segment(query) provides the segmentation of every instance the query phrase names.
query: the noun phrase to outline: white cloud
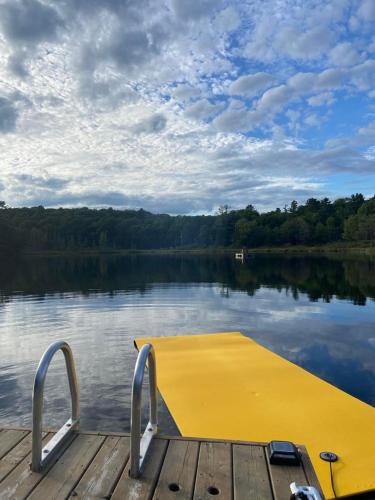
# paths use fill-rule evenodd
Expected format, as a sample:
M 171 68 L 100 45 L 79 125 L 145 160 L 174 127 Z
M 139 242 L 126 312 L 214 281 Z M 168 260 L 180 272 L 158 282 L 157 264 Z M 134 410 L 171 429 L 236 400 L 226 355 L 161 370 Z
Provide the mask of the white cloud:
M 232 31 L 236 30 L 241 24 L 241 20 L 239 15 L 236 9 L 232 6 L 228 6 L 220 12 L 217 15 L 214 20 L 214 27 L 221 32 Z
M 12 2 L 3 3 L 0 7 L 0 20 L 5 36 L 11 41 L 20 46 L 28 47 L 46 41 L 56 40 L 57 34 L 57 30 L 64 24 L 58 12 L 54 8 L 36 0 L 21 1 L 16 0 Z
M 186 84 L 179 84 L 173 92 L 173 96 L 178 100 L 188 100 L 194 97 L 198 97 L 200 95 L 201 91 L 197 88 L 185 83 Z
M 11 132 L 15 130 L 18 117 L 18 112 L 14 105 L 10 100 L 6 98 L 0 97 L 0 133 L 4 134 Z
M 326 89 L 334 89 L 340 87 L 346 74 L 343 70 L 339 69 L 334 69 L 330 68 L 325 70 L 318 75 L 318 79 L 316 84 L 317 88 Z
M 319 73 L 297 73 L 288 79 L 288 86 L 294 89 L 295 95 L 301 95 L 314 93 L 321 90 L 330 90 L 332 89 L 337 90 L 342 86 L 346 74 L 345 70 L 333 68 L 329 68 Z
M 362 0 L 362 1 L 358 10 L 358 16 L 365 21 L 369 22 L 374 21 L 375 21 L 375 4 L 373 0 Z
M 285 112 L 285 116 L 287 117 L 289 121 L 288 126 L 293 130 L 297 130 L 300 128 L 299 125 L 299 121 L 301 116 L 301 112 L 296 110 L 295 110 L 290 109 Z M 285 139 L 285 137 L 282 138 Z
M 332 139 L 328 140 L 326 144 L 327 148 L 334 148 L 349 147 L 353 148 L 357 147 L 370 146 L 374 144 L 375 140 L 375 122 L 370 122 L 367 126 L 361 127 L 350 137 L 345 137 L 337 139 Z
M 281 86 L 274 87 L 266 91 L 262 96 L 259 101 L 258 105 L 258 109 L 262 112 L 266 112 L 275 113 L 284 107 L 285 104 L 290 100 L 293 95 L 293 91 L 289 86 L 285 85 L 279 85 Z
M 218 112 L 222 110 L 225 104 L 219 102 L 215 104 L 210 103 L 208 100 L 201 100 L 196 102 L 188 108 L 187 108 L 185 112 L 185 116 L 199 120 L 206 120 L 214 115 L 218 114 Z
M 64 26 L 63 20 L 56 9 L 43 3 L 38 0 L 32 0 L 24 1 L 16 0 L 13 2 L 6 2 L 0 5 L 0 24 L 7 40 L 12 46 L 12 50 L 8 60 L 8 67 L 17 77 L 25 78 L 28 73 L 25 63 L 26 59 L 32 54 L 35 53 L 39 45 L 46 42 L 54 42 L 58 37 L 58 33 L 62 31 Z
M 230 132 L 248 130 L 252 129 L 252 123 L 250 117 L 250 113 L 244 104 L 236 100 L 232 100 L 226 110 L 222 112 L 219 116 L 214 119 L 213 123 L 217 129 L 223 132 Z
M 367 90 L 375 86 L 375 60 L 369 60 L 359 65 L 358 65 L 351 69 L 351 79 L 354 84 L 361 90 Z
M 304 123 L 309 126 L 317 126 L 321 123 L 321 119 L 315 114 L 310 114 L 306 116 L 304 120 Z
M 160 113 L 157 113 L 147 118 L 142 120 L 134 125 L 133 129 L 136 134 L 143 133 L 149 134 L 158 133 L 164 130 L 168 121 L 164 115 Z
M 172 0 L 172 7 L 177 17 L 181 18 L 183 20 L 195 20 L 204 17 L 212 15 L 220 6 L 221 2 L 214 0 L 192 0 Z
M 331 105 L 336 101 L 332 92 L 325 92 L 317 95 L 315 95 L 311 97 L 307 100 L 310 106 L 318 106 Z
M 371 122 L 368 126 L 359 128 L 358 132 L 358 136 L 362 139 L 360 140 L 365 140 L 369 142 L 371 141 L 375 141 L 375 122 Z
M 252 97 L 256 95 L 261 91 L 271 86 L 274 79 L 273 75 L 263 72 L 258 72 L 256 73 L 247 75 L 243 75 L 234 81 L 230 84 L 229 89 L 230 94 L 235 95 Z
M 246 57 L 260 61 L 270 61 L 277 62 L 282 58 L 286 58 L 301 60 L 315 60 L 325 55 L 327 51 L 331 48 L 338 37 L 336 29 L 332 29 L 333 23 L 337 23 L 343 20 L 346 12 L 346 0 L 340 0 L 327 3 L 321 2 L 307 1 L 302 4 L 283 0 L 276 3 L 272 0 L 264 0 L 260 2 L 253 2 L 252 7 L 246 7 L 251 11 L 252 27 L 247 42 L 244 46 L 243 53 Z
M 279 31 L 276 37 L 275 44 L 279 51 L 294 59 L 307 59 L 320 57 L 332 44 L 334 37 L 334 33 L 326 27 L 322 26 L 313 28 L 302 33 L 297 27 L 289 27 L 287 26 Z
M 288 85 L 294 89 L 298 92 L 305 93 L 312 92 L 316 84 L 319 76 L 311 72 L 307 73 L 303 73 L 299 72 L 292 76 L 288 81 Z
M 334 65 L 339 66 L 352 66 L 360 62 L 360 57 L 358 53 L 350 42 L 342 42 L 337 45 L 330 51 L 329 55 L 330 59 Z
M 349 18 L 348 26 L 350 31 L 354 33 L 358 31 L 361 27 L 361 22 L 357 16 L 354 15 Z

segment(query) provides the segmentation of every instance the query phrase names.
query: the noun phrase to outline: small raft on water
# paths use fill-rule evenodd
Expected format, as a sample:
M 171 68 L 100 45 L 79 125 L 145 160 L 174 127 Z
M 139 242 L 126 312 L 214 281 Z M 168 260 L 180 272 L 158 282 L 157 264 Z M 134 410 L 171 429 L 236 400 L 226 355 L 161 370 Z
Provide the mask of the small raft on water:
M 218 439 L 269 442 L 273 440 L 284 440 L 305 444 L 326 498 L 343 497 L 375 490 L 375 409 L 349 395 L 263 347 L 240 333 L 226 333 L 140 339 L 135 341 L 138 350 L 146 343 L 152 343 L 156 352 L 158 371 L 158 387 L 183 437 L 197 437 Z M 324 450 L 338 455 L 338 460 L 330 464 L 319 457 Z M 330 465 L 332 469 L 335 492 L 332 491 Z

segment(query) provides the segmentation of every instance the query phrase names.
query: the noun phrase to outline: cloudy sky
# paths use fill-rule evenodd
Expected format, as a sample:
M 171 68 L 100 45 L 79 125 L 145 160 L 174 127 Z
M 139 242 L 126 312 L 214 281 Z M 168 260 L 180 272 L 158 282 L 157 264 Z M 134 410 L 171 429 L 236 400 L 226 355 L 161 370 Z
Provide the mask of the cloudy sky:
M 375 0 L 159 0 L 0 0 L 0 198 L 12 206 L 103 206 L 142 208 L 156 212 L 181 213 L 212 213 L 223 203 L 235 208 L 251 203 L 263 211 L 292 201 L 325 196 L 336 197 L 358 192 L 373 196 L 375 188 Z

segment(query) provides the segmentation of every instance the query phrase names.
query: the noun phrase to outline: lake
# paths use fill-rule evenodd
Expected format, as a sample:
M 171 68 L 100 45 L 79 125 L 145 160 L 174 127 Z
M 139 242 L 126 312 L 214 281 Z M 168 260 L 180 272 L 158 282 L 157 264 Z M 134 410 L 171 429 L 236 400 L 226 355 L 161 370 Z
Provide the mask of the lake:
M 84 429 L 125 431 L 129 429 L 131 381 L 136 355 L 132 340 L 137 337 L 232 331 L 241 331 L 266 347 L 368 403 L 375 404 L 375 260 L 363 257 L 340 258 L 263 255 L 253 255 L 243 264 L 229 256 L 154 255 L 129 255 L 90 257 L 29 257 L 16 262 L 2 261 L 0 269 L 0 424 L 31 426 L 31 393 L 34 374 L 41 355 L 50 343 L 58 339 L 65 339 L 72 347 L 76 361 L 81 392 L 81 424 Z M 57 426 L 65 421 L 70 408 L 63 356 L 58 352 L 48 373 L 45 391 L 45 426 Z M 163 431 L 174 431 L 167 413 L 162 406 L 161 425 Z

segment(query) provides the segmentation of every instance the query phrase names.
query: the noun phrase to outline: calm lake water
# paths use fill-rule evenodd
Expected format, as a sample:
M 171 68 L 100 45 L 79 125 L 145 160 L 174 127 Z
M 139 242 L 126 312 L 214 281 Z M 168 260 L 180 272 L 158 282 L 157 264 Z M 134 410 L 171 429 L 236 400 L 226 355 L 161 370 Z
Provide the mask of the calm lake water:
M 29 258 L 16 263 L 4 262 L 0 263 L 0 424 L 31 426 L 31 392 L 34 374 L 39 360 L 46 347 L 56 339 L 65 339 L 71 344 L 76 360 L 81 391 L 82 427 L 86 429 L 129 430 L 130 386 L 136 355 L 132 340 L 137 337 L 231 331 L 240 331 L 272 350 L 366 402 L 375 405 L 375 260 L 363 258 L 333 259 L 316 257 L 254 256 L 242 264 L 229 257 L 195 256 L 132 256 L 68 258 Z M 63 358 L 60 352 L 50 366 L 45 391 L 45 425 L 55 426 L 65 421 L 70 406 Z M 172 429 L 166 413 L 162 410 L 162 429 L 168 431 Z

